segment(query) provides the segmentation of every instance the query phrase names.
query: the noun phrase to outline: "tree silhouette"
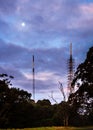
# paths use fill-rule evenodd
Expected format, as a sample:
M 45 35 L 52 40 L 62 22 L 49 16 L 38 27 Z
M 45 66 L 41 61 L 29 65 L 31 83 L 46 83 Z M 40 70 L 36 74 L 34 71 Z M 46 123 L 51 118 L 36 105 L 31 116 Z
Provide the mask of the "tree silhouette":
M 73 80 L 72 85 L 75 85 L 77 88 L 76 92 L 70 95 L 69 99 L 70 103 L 77 107 L 78 108 L 78 112 L 83 115 L 87 114 L 85 115 L 87 115 L 92 111 L 93 107 L 93 47 L 91 47 L 88 52 L 86 58 L 84 62 L 79 65 L 75 74 L 75 76 Z
M 25 114 L 21 115 L 20 114 L 18 113 L 22 113 L 23 109 L 21 108 L 24 108 L 25 113 L 27 108 L 26 106 L 28 106 L 25 104 L 31 104 L 31 94 L 26 91 L 18 89 L 19 88 L 13 88 L 8 86 L 12 85 L 11 82 L 11 78 L 13 78 L 13 76 L 9 76 L 6 74 L 0 74 L 0 127 L 7 127 L 18 126 L 22 126 L 22 122 L 23 123 L 21 119 L 27 120 L 24 117 L 23 119 L 24 115 Z M 19 120 L 20 122 L 18 122 L 18 119 L 19 115 L 20 115 L 20 120 Z M 13 125 L 13 119 L 15 119 L 16 123 L 15 124 L 15 121 Z M 18 123 L 17 125 L 17 121 Z

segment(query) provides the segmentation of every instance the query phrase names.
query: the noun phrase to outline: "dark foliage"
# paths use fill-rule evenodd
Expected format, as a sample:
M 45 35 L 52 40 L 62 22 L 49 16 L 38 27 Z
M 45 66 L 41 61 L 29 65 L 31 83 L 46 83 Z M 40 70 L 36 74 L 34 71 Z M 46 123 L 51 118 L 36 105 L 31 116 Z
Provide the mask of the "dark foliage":
M 92 124 L 93 118 L 92 114 L 93 112 L 93 47 L 91 47 L 88 52 L 85 60 L 82 64 L 79 65 L 75 74 L 75 76 L 73 80 L 72 85 L 76 86 L 77 87 L 77 91 L 76 89 L 75 93 L 71 94 L 69 98 L 69 102 L 71 106 L 72 105 L 77 113 L 81 115 L 80 117 L 83 117 L 79 119 L 82 120 L 83 120 L 83 124 Z M 89 120 L 90 122 L 87 121 Z

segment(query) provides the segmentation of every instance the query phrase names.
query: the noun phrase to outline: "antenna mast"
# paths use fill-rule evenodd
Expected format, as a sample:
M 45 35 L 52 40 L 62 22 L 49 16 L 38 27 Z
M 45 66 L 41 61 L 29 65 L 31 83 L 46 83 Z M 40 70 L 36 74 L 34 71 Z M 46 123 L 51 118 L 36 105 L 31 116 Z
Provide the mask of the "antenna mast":
M 71 86 L 71 83 L 73 79 L 74 69 L 74 60 L 72 54 L 72 43 L 70 43 L 70 56 L 68 60 L 68 97 L 70 93 L 71 94 L 73 92 L 74 88 L 75 87 Z
M 34 54 L 32 57 L 32 68 L 33 80 L 33 98 L 35 101 L 35 73 L 34 60 Z

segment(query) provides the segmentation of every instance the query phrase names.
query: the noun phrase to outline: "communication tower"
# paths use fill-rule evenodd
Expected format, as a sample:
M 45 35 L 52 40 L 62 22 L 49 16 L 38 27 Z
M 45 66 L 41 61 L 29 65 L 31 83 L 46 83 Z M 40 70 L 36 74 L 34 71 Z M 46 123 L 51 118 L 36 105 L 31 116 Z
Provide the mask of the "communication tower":
M 33 81 L 33 98 L 35 101 L 35 72 L 34 59 L 34 54 L 32 57 L 32 69 Z
M 73 79 L 74 71 L 74 60 L 72 54 L 72 43 L 70 43 L 70 56 L 68 60 L 68 97 L 72 92 L 73 94 L 74 88 L 75 87 L 71 86 L 71 84 Z

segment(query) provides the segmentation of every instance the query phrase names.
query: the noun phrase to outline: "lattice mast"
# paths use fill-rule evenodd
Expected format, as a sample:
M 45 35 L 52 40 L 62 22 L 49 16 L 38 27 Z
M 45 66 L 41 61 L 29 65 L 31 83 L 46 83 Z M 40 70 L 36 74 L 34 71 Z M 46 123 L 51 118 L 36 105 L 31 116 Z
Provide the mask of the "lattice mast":
M 74 88 L 75 87 L 71 86 L 72 79 L 73 81 L 74 68 L 74 60 L 72 54 L 72 42 L 70 45 L 70 56 L 68 60 L 68 97 L 72 92 L 73 94 Z
M 32 57 L 32 69 L 33 81 L 33 98 L 35 101 L 35 72 L 34 59 L 34 54 Z

